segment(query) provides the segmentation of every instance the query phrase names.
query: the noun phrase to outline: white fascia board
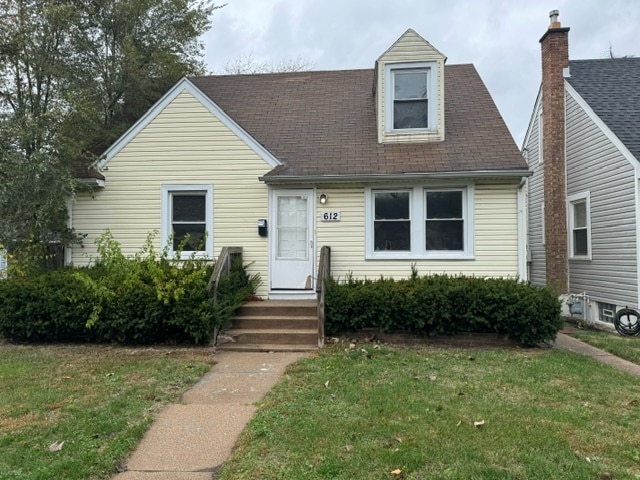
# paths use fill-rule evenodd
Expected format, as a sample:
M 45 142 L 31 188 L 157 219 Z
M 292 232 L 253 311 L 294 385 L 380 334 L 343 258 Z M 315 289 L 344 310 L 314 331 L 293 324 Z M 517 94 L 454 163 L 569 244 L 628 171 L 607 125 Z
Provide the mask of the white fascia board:
M 529 142 L 530 137 L 533 125 L 537 117 L 537 113 L 539 110 L 542 99 L 542 85 L 540 85 L 534 106 L 531 115 L 527 130 L 525 135 L 521 149 L 521 153 L 525 150 Z
M 225 113 L 221 108 L 185 77 L 175 85 L 114 143 L 104 152 L 101 159 L 95 164 L 95 168 L 99 171 L 105 167 L 113 157 L 143 130 L 149 124 L 180 94 L 185 91 L 194 97 L 222 123 L 234 133 L 269 165 L 272 169 L 281 164 L 275 157 Z
M 621 140 L 617 137 L 600 117 L 595 113 L 591 107 L 569 83 L 565 80 L 565 87 L 567 92 L 585 112 L 588 116 L 612 143 L 620 152 L 634 169 L 638 170 L 638 163 L 640 159 L 638 159 L 632 154 Z

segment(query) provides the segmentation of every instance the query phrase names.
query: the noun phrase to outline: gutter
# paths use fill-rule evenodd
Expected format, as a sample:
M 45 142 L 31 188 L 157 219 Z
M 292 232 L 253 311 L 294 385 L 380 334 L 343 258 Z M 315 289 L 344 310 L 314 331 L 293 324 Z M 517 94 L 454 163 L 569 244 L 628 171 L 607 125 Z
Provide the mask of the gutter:
M 259 180 L 267 184 L 312 184 L 335 183 L 371 183 L 426 180 L 439 179 L 474 178 L 506 178 L 527 177 L 534 173 L 528 169 L 515 169 L 513 170 L 489 170 L 467 171 L 441 172 L 419 173 L 384 174 L 361 174 L 335 175 L 331 174 L 323 175 L 299 175 L 301 176 L 288 175 L 260 176 Z

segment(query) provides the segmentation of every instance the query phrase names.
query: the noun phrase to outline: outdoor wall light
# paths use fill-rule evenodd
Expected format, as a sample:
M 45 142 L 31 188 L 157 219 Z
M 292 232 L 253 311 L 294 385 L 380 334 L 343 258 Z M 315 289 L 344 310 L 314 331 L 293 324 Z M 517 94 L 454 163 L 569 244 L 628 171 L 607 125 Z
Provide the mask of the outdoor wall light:
M 328 199 L 327 195 L 325 193 L 321 193 L 323 194 L 320 194 L 319 199 L 320 203 L 323 204 L 323 205 L 327 203 Z

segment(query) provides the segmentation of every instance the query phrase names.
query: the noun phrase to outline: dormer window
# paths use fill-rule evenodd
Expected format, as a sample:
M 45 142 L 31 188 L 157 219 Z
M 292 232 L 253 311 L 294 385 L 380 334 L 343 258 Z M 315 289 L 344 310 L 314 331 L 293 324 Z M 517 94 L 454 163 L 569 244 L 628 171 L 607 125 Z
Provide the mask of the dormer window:
M 437 94 L 437 79 L 435 62 L 421 62 L 417 63 L 400 64 L 396 63 L 386 65 L 387 93 L 387 101 L 385 131 L 394 134 L 429 132 L 437 131 L 437 102 L 433 100 Z
M 393 130 L 410 129 L 425 129 L 429 127 L 428 116 L 428 85 L 429 69 L 398 69 L 392 70 L 393 94 Z

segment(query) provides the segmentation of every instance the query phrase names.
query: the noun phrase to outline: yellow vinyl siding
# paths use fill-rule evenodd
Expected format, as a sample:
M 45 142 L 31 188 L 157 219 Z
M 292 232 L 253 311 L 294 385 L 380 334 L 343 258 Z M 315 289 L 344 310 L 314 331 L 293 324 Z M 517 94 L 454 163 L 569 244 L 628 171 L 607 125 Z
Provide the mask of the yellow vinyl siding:
M 189 93 L 183 91 L 123 148 L 110 161 L 104 174 L 106 178 L 106 187 L 95 192 L 95 200 L 87 194 L 79 194 L 73 207 L 74 226 L 78 233 L 87 234 L 83 248 L 74 248 L 72 257 L 74 265 L 84 265 L 96 256 L 95 240 L 107 227 L 120 243 L 124 254 L 133 255 L 142 247 L 148 233 L 161 229 L 161 185 L 166 184 L 209 184 L 213 186 L 213 233 L 214 257 L 225 246 L 243 246 L 245 263 L 251 263 L 250 273 L 260 273 L 265 285 L 267 278 L 267 239 L 257 236 L 256 220 L 268 217 L 268 189 L 257 178 L 272 169 L 232 131 L 217 119 L 211 112 Z M 161 249 L 159 233 L 155 241 L 155 248 Z M 266 295 L 266 286 L 261 286 L 259 295 Z
M 408 30 L 379 58 L 376 65 L 377 73 L 377 82 L 376 89 L 377 95 L 378 141 L 382 143 L 410 143 L 430 141 L 443 141 L 445 124 L 444 115 L 444 63 L 446 58 L 422 37 L 412 30 Z M 436 62 L 437 67 L 433 73 L 438 76 L 438 90 L 437 94 L 438 108 L 438 123 L 436 132 L 412 133 L 390 133 L 385 131 L 386 105 L 387 92 L 385 88 L 388 84 L 386 76 L 386 65 L 397 63 L 412 63 L 415 62 Z
M 411 270 L 411 266 L 413 262 L 421 275 L 444 273 L 454 275 L 460 274 L 493 277 L 516 277 L 518 273 L 517 184 L 476 184 L 474 188 L 475 226 L 474 232 L 475 244 L 475 259 L 463 260 L 417 260 L 395 259 L 365 259 L 365 242 L 366 228 L 364 187 L 355 185 L 348 187 L 319 187 L 317 190 L 327 194 L 330 200 L 326 206 L 318 206 L 317 217 L 317 247 L 328 245 L 332 247 L 331 258 L 331 270 L 334 277 L 343 279 L 350 274 L 357 278 L 377 278 L 381 275 L 397 278 L 409 277 Z M 327 211 L 341 211 L 341 220 L 337 222 L 322 222 L 322 214 Z

